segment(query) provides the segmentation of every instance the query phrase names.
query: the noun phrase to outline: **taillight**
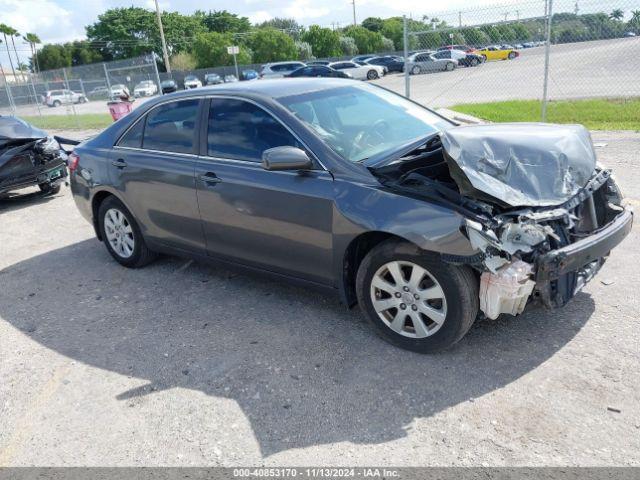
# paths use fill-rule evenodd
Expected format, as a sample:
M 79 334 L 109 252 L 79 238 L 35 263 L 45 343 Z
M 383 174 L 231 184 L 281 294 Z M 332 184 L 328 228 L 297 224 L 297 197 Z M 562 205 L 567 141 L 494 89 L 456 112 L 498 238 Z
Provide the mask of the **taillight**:
M 78 167 L 79 161 L 80 159 L 78 155 L 74 152 L 72 152 L 68 157 L 68 168 L 69 172 L 74 172 Z

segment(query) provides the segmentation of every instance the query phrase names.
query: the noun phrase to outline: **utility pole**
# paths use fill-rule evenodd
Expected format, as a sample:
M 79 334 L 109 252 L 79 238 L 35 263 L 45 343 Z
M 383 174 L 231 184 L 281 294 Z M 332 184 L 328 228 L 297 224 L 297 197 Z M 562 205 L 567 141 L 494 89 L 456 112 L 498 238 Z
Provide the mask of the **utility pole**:
M 171 68 L 170 66 L 166 43 L 164 35 L 160 9 L 159 7 L 158 0 L 155 0 L 156 13 L 157 17 L 162 46 L 164 63 L 165 63 L 165 67 L 168 74 L 171 75 Z
M 355 26 L 357 25 L 356 18 L 355 0 L 352 0 L 353 16 L 353 25 Z
M 507 18 L 509 14 L 509 12 L 504 12 L 505 20 L 506 23 L 507 19 Z
M 548 91 L 549 65 L 550 45 L 551 36 L 552 6 L 553 0 L 547 0 L 548 2 L 548 8 L 545 8 L 547 15 L 545 38 L 546 36 L 545 45 L 544 70 L 543 89 L 543 94 L 541 114 L 541 121 L 546 123 L 547 115 Z M 547 4 L 545 1 L 545 7 Z
M 516 18 L 518 22 L 520 19 L 520 10 L 516 10 L 515 12 L 516 14 Z

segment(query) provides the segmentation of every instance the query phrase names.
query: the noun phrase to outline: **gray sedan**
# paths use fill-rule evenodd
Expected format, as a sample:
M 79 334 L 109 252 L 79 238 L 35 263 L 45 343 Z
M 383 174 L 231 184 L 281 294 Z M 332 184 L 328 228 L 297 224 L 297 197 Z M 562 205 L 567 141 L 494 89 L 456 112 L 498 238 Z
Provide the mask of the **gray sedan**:
M 439 71 L 450 71 L 455 69 L 457 65 L 456 61 L 449 59 L 441 59 L 434 57 L 433 52 L 427 51 L 429 52 L 421 52 L 415 53 L 408 58 L 408 68 L 410 73 L 413 74 L 427 73 Z

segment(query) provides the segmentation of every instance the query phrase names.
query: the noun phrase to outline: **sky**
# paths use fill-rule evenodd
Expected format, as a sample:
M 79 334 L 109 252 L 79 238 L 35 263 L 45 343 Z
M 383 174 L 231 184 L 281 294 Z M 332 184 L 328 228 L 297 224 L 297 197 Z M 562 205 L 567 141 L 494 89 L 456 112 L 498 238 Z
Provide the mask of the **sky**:
M 22 33 L 32 32 L 37 34 L 44 43 L 56 43 L 85 38 L 84 26 L 96 21 L 99 14 L 110 8 L 133 6 L 155 9 L 153 0 L 0 0 L 0 22 L 8 24 Z M 458 11 L 462 11 L 461 19 L 463 24 L 476 23 L 480 20 L 490 22 L 506 18 L 513 19 L 518 15 L 523 17 L 540 15 L 544 8 L 544 0 L 450 0 L 446 2 L 429 0 L 356 0 L 356 21 L 372 16 L 386 17 L 405 14 L 413 18 L 421 19 L 423 15 L 436 16 L 452 24 L 459 22 Z M 293 18 L 303 25 L 316 24 L 329 27 L 336 25 L 344 26 L 353 22 L 352 0 L 158 0 L 163 10 L 191 13 L 195 10 L 226 10 L 247 17 L 254 23 L 277 17 Z M 582 10 L 593 10 L 594 6 L 615 2 L 623 7 L 627 4 L 640 5 L 640 0 L 577 0 L 583 5 Z M 17 38 L 16 47 L 23 63 L 30 55 L 29 46 Z M 555 0 L 554 4 L 565 10 L 572 10 L 576 0 Z M 0 44 L 0 64 L 8 66 L 6 51 Z

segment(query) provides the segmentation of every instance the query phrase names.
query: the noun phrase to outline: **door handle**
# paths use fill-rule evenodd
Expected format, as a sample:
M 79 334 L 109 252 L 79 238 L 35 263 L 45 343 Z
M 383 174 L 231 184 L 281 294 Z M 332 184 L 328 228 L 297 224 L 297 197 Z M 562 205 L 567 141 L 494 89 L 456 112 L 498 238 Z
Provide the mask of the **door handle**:
M 212 172 L 208 172 L 199 176 L 199 179 L 206 184 L 212 186 L 218 183 L 222 182 L 223 181 Z
M 120 159 L 117 160 L 113 161 L 112 160 L 112 165 L 120 169 L 124 168 L 128 165 L 127 164 L 124 160 Z

